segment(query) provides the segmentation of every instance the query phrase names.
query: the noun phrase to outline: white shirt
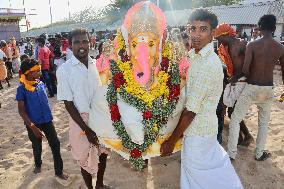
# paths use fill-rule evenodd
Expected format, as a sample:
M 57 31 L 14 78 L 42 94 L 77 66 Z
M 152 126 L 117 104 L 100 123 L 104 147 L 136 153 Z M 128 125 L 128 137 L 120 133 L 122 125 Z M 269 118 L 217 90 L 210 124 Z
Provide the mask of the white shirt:
M 205 136 L 216 135 L 218 130 L 218 120 L 216 115 L 216 111 L 218 103 L 220 99 L 223 89 L 223 79 L 224 75 L 221 61 L 214 51 L 213 43 L 209 43 L 196 54 L 193 48 L 189 53 L 189 57 L 190 67 L 188 71 L 186 86 L 186 106 L 185 106 L 187 110 L 195 113 L 196 115 L 192 122 L 186 130 L 184 134 L 188 136 Z
M 75 56 L 72 56 L 70 60 L 66 61 L 57 71 L 56 74 L 58 83 L 57 92 L 57 99 L 60 100 L 73 101 L 75 106 L 80 113 L 89 113 L 90 109 L 90 104 L 94 93 L 101 84 L 99 77 L 99 74 L 97 70 L 95 61 L 89 57 L 88 64 L 88 70 L 85 65 L 78 60 Z
M 71 59 L 71 58 L 73 55 L 73 53 L 71 49 L 69 48 L 67 48 L 66 53 L 66 61 L 70 59 Z
M 5 54 L 0 48 L 0 60 L 4 61 L 3 60 L 3 58 L 7 56 Z
M 252 37 L 250 41 L 251 42 L 262 38 L 259 36 L 255 39 Z
M 25 49 L 25 45 L 21 45 L 20 47 L 19 45 L 19 53 L 20 55 L 24 55 L 25 53 L 24 54 Z

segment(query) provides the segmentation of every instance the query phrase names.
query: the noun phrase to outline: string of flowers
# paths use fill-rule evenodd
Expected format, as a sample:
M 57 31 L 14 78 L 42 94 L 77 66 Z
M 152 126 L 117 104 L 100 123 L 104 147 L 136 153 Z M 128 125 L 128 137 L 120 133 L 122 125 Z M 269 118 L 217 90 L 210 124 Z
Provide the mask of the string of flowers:
M 122 145 L 129 151 L 130 157 L 129 159 L 134 168 L 141 171 L 145 165 L 142 155 L 156 140 L 160 130 L 167 122 L 169 117 L 173 112 L 179 99 L 180 91 L 180 78 L 178 66 L 176 64 L 172 64 L 171 68 L 168 73 L 169 62 L 169 58 L 163 56 L 161 65 L 161 69 L 158 75 L 158 86 L 148 92 L 142 89 L 134 79 L 131 65 L 129 59 L 124 49 L 120 49 L 119 54 L 121 59 L 116 62 L 112 60 L 110 62 L 110 68 L 112 75 L 112 80 L 108 86 L 107 99 L 110 111 L 112 123 L 118 135 L 122 141 Z M 135 107 L 143 116 L 142 122 L 144 130 L 144 141 L 141 145 L 133 142 L 128 134 L 122 121 L 117 103 L 118 99 L 119 98 L 130 105 Z M 123 38 L 120 33 L 118 33 L 119 47 L 126 47 L 122 42 Z

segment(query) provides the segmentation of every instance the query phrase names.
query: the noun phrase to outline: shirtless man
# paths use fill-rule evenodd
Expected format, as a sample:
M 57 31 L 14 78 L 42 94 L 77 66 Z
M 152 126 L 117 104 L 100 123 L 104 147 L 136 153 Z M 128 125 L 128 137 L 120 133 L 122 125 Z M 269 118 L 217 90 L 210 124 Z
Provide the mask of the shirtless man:
M 229 131 L 228 150 L 229 155 L 232 159 L 236 159 L 239 128 L 239 124 L 246 114 L 249 108 L 252 104 L 256 104 L 258 108 L 258 133 L 256 143 L 256 154 L 255 158 L 257 161 L 261 161 L 265 160 L 271 156 L 271 154 L 264 150 L 266 141 L 271 110 L 271 106 L 273 99 L 273 71 L 276 63 L 279 59 L 282 69 L 282 79 L 284 83 L 284 46 L 273 39 L 273 34 L 276 28 L 276 17 L 273 15 L 265 15 L 260 18 L 258 24 L 263 37 L 248 44 L 246 50 L 245 63 L 244 61 L 243 72 L 247 78 L 247 84 L 239 98 L 235 106 L 234 112 L 232 113 Z M 284 96 L 283 92 L 282 97 Z
M 215 37 L 221 45 L 218 50 L 218 54 L 222 60 L 227 66 L 227 75 L 229 76 L 229 80 L 231 83 L 235 83 L 243 76 L 242 71 L 243 66 L 245 57 L 246 44 L 247 44 L 245 40 L 240 39 L 236 38 L 236 33 L 235 31 L 230 25 L 226 24 L 220 24 L 217 28 L 215 33 Z M 242 120 L 240 124 L 240 130 L 239 135 L 238 144 L 245 146 L 248 146 L 253 140 L 253 138 L 245 124 L 243 120 Z M 234 111 L 234 107 L 229 107 L 228 110 L 228 115 L 231 119 L 232 112 Z

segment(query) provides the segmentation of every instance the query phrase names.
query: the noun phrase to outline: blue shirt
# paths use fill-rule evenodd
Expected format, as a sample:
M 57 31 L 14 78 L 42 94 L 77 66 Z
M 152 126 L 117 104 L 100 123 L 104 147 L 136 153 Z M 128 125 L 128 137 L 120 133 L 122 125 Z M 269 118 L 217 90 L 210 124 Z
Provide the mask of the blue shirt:
M 26 112 L 29 117 L 34 124 L 40 124 L 47 123 L 53 120 L 53 119 L 46 91 L 45 86 L 41 81 L 36 85 L 36 90 L 33 92 L 26 90 L 23 84 L 20 84 L 17 89 L 16 100 L 19 101 L 24 101 L 25 105 Z
M 39 49 L 39 45 L 37 44 L 35 48 L 35 52 L 34 56 L 35 60 L 38 60 L 38 55 Z

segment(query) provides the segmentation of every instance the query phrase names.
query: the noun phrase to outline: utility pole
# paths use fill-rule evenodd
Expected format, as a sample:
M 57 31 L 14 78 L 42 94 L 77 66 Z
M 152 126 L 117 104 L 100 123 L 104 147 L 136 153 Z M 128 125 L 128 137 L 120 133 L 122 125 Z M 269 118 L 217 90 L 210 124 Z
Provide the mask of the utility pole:
M 53 25 L 52 12 L 51 0 L 49 0 L 50 14 L 51 26 L 52 34 L 53 32 Z
M 70 7 L 70 3 L 69 0 L 68 1 L 68 8 L 69 20 L 71 19 Z
M 29 29 L 27 28 L 29 27 L 27 23 L 27 20 L 25 8 L 25 0 L 23 0 L 23 6 L 25 17 L 25 19 L 26 27 L 27 33 Z
M 52 13 L 51 0 L 49 0 L 49 4 L 50 12 L 50 16 L 51 26 L 53 22 L 52 17 Z
M 30 22 L 27 17 L 33 16 L 37 15 L 36 11 L 35 13 L 36 9 L 26 9 L 25 6 L 25 0 L 22 1 L 23 7 L 23 8 L 25 16 L 25 25 L 21 25 L 21 26 L 25 26 L 28 33 L 30 26 Z M 29 12 L 32 11 L 34 12 Z

